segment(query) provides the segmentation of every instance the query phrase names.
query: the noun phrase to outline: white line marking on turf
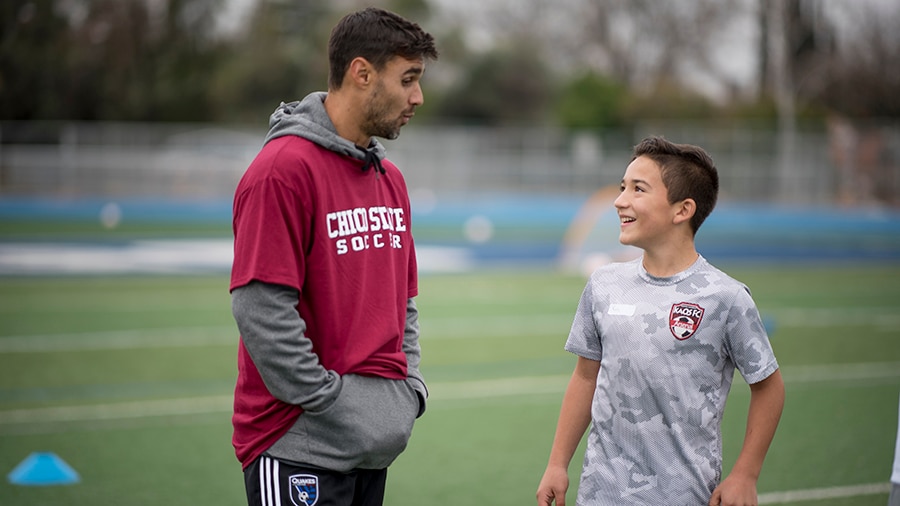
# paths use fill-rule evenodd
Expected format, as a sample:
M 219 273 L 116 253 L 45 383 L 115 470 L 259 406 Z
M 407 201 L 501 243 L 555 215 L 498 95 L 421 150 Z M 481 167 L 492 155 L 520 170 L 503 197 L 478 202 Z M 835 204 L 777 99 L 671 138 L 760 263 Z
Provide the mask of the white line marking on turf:
M 792 503 L 799 501 L 807 501 L 840 498 L 847 498 L 868 495 L 885 494 L 890 492 L 891 485 L 888 481 L 887 483 L 879 483 L 832 487 L 767 493 L 759 494 L 758 499 L 759 504 L 769 504 Z
M 0 411 L 0 424 L 29 424 L 43 422 L 63 422 L 136 418 L 156 416 L 172 416 L 217 413 L 231 411 L 234 398 L 230 395 L 218 396 L 172 399 L 149 400 L 107 404 L 49 407 Z
M 235 326 L 215 327 L 155 328 L 61 334 L 29 335 L 0 337 L 0 353 L 24 353 L 77 351 L 111 349 L 136 349 L 174 347 L 229 346 L 237 345 L 238 332 Z M 573 316 L 569 313 L 544 313 L 521 315 L 498 315 L 461 318 L 455 317 L 423 317 L 421 321 L 423 341 L 443 339 L 475 338 L 479 339 L 500 338 L 514 336 L 557 335 L 564 340 Z M 900 315 L 886 308 L 875 308 L 871 311 L 856 311 L 849 315 L 845 312 L 838 314 L 830 310 L 808 309 L 784 310 L 772 313 L 776 327 L 774 339 L 779 339 L 777 327 L 805 327 L 873 325 L 891 329 L 900 328 Z
M 154 328 L 60 334 L 26 335 L 0 337 L 0 353 L 24 353 L 137 349 L 175 347 L 222 346 L 236 346 L 239 333 L 236 327 L 223 326 L 217 327 Z M 528 316 L 505 316 L 478 318 L 462 321 L 458 318 L 429 320 L 423 324 L 422 340 L 468 338 L 483 338 L 535 335 L 560 335 L 563 340 L 568 325 L 567 316 L 532 315 Z
M 228 412 L 232 410 L 232 395 L 152 400 L 104 404 L 48 407 L 7 410 L 0 410 L 0 425 L 120 419 L 161 416 L 176 416 Z M 569 375 L 505 378 L 475 381 L 429 383 L 430 400 L 438 400 L 471 399 L 545 393 L 561 393 L 568 381 Z
M 526 336 L 542 335 L 559 336 L 562 343 L 567 336 L 571 325 L 572 314 L 566 313 L 556 314 L 534 314 L 482 316 L 461 318 L 457 317 L 433 318 L 424 317 L 420 320 L 422 340 L 471 338 L 480 339 L 495 337 Z
M 0 411 L 0 424 L 22 424 L 129 419 L 156 416 L 170 416 L 221 413 L 229 412 L 232 408 L 232 397 L 228 395 L 196 398 L 170 399 L 84 406 L 70 406 Z M 554 392 L 564 385 L 569 376 L 548 376 L 541 377 L 505 378 L 493 380 L 441 383 L 432 386 L 433 395 L 442 399 L 454 399 Z M 845 498 L 890 493 L 891 483 L 873 483 L 856 485 L 764 493 L 758 496 L 758 504 L 776 504 L 839 498 Z
M 207 397 L 163 399 L 117 403 L 0 410 L 0 425 L 120 419 L 160 416 L 175 416 L 229 412 L 232 408 L 232 395 L 221 395 Z M 544 394 L 563 394 L 571 375 L 557 375 L 508 377 L 492 379 L 465 381 L 430 382 L 431 401 L 462 400 Z M 842 364 L 790 367 L 784 372 L 786 382 L 790 384 L 842 380 L 876 379 L 900 377 L 900 362 L 886 363 L 871 364 Z
M 233 253 L 233 242 L 229 239 L 209 239 L 205 240 L 146 240 L 114 245 L 100 244 L 18 243 L 0 244 L 0 274 L 84 273 L 99 274 L 124 273 L 188 273 L 212 271 L 217 272 L 227 271 L 231 268 Z
M 804 365 L 788 366 L 783 369 L 785 381 L 789 383 L 805 383 L 827 381 L 838 381 L 857 380 L 880 379 L 900 377 L 900 362 L 871 362 L 869 363 L 847 363 L 812 365 Z
M 827 308 L 786 308 L 768 312 L 762 311 L 762 314 L 773 317 L 776 327 L 776 332 L 779 325 L 790 327 L 808 328 L 829 327 L 853 327 L 862 325 L 889 328 L 895 328 L 900 327 L 900 315 L 895 308 L 885 307 L 871 307 L 869 308 L 851 308 L 838 310 Z
M 232 266 L 233 254 L 233 239 L 193 239 L 139 240 L 121 244 L 41 243 L 0 243 L 0 274 L 18 275 L 68 273 L 93 274 L 150 273 L 169 274 L 207 272 L 229 272 Z M 421 246 L 416 247 L 420 272 L 462 272 L 471 270 L 473 263 L 470 251 L 465 248 Z
M 429 383 L 430 399 L 441 400 L 448 400 L 471 399 L 510 396 L 527 394 L 562 393 L 566 387 L 570 375 L 554 375 L 552 376 L 510 377 L 494 379 L 452 382 Z
M 201 327 L 141 329 L 118 331 L 108 331 L 62 334 L 0 337 L 0 353 L 21 353 L 107 350 L 112 349 L 130 349 L 178 347 L 223 346 L 237 346 L 238 332 L 236 327 Z

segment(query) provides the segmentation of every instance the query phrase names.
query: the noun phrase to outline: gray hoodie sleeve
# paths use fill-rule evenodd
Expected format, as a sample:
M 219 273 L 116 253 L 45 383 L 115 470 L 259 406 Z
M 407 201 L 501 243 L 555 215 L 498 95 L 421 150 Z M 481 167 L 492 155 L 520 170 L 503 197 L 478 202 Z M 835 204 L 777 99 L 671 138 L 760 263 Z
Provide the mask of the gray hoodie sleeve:
M 407 302 L 406 321 L 404 334 L 403 349 L 407 359 L 407 374 L 410 384 L 416 392 L 419 398 L 419 409 L 417 417 L 419 417 L 425 412 L 428 393 L 424 378 L 419 369 L 419 365 L 421 360 L 421 349 L 419 343 L 419 334 L 418 311 L 414 299 L 409 298 Z
M 341 389 L 341 377 L 334 371 L 326 370 L 319 362 L 318 356 L 313 352 L 311 341 L 305 336 L 306 324 L 296 309 L 299 298 L 298 292 L 290 287 L 254 281 L 232 291 L 232 312 L 243 341 L 267 388 L 274 397 L 286 403 L 301 406 L 304 410 L 315 411 L 324 409 L 336 399 Z

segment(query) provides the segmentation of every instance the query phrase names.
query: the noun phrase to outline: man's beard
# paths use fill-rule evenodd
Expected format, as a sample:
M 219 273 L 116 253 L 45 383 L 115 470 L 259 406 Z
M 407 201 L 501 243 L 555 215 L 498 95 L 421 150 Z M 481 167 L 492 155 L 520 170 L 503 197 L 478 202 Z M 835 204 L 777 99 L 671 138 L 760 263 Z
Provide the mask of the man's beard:
M 401 124 L 398 119 L 391 120 L 389 117 L 388 105 L 380 98 L 384 96 L 382 86 L 378 85 L 373 92 L 364 119 L 364 130 L 370 137 L 379 137 L 391 140 L 398 138 L 400 132 Z

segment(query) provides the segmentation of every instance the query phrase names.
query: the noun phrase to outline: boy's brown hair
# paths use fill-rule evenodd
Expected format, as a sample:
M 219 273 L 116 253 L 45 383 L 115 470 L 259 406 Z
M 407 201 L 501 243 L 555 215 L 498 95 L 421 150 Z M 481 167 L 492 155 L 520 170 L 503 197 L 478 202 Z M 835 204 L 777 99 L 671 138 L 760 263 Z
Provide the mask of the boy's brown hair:
M 633 148 L 633 160 L 641 156 L 647 156 L 659 166 L 662 181 L 667 189 L 667 198 L 670 203 L 675 203 L 689 198 L 695 200 L 696 210 L 689 223 L 694 235 L 716 205 L 719 185 L 717 170 L 712 159 L 704 149 L 694 145 L 673 143 L 661 137 L 653 136 L 644 139 Z

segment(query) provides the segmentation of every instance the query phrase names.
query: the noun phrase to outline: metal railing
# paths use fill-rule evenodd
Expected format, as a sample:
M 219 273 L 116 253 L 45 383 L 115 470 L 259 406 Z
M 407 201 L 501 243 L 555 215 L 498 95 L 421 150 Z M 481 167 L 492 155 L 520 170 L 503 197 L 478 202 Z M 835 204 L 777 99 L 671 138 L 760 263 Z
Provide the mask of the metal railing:
M 410 191 L 427 190 L 435 193 L 522 192 L 586 195 L 602 187 L 617 184 L 630 159 L 631 148 L 643 135 L 658 134 L 675 141 L 701 145 L 711 153 L 720 171 L 722 200 L 763 202 L 784 201 L 801 204 L 845 203 L 897 205 L 900 201 L 900 125 L 880 124 L 843 137 L 833 129 L 801 130 L 794 135 L 786 170 L 775 130 L 737 125 L 726 127 L 696 123 L 672 122 L 643 125 L 633 131 L 575 132 L 550 127 L 503 128 L 415 125 L 405 128 L 398 140 L 385 142 L 389 156 L 404 172 Z M 40 123 L 0 122 L 0 199 L 5 196 L 230 198 L 239 178 L 261 146 L 265 128 L 198 124 L 72 123 Z

